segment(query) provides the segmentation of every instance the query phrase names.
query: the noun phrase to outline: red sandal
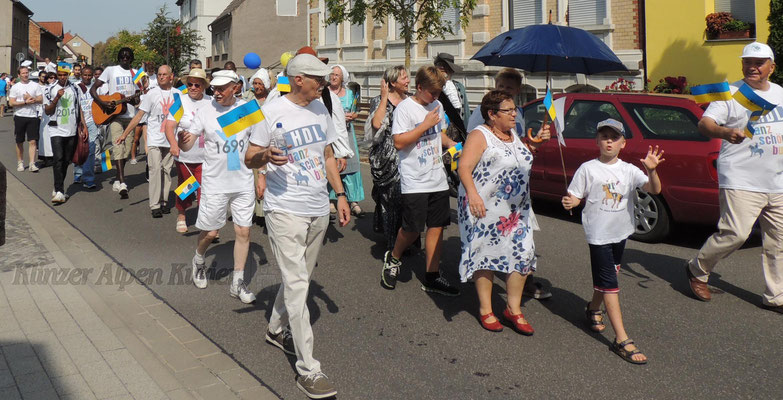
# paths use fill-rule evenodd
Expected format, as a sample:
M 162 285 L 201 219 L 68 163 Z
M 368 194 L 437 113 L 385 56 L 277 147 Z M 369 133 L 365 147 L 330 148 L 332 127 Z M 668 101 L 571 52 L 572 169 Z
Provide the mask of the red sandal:
M 530 336 L 534 334 L 534 330 L 530 324 L 526 322 L 523 323 L 524 317 L 522 313 L 513 315 L 507 307 L 503 313 L 504 318 L 512 324 L 512 328 L 517 332 L 521 334 L 526 336 Z
M 497 318 L 494 314 L 491 312 L 485 315 L 480 315 L 480 320 L 481 326 L 485 329 L 489 331 L 495 332 L 499 332 L 503 330 L 503 327 Z M 486 320 L 494 316 L 496 320 L 495 322 L 487 323 Z

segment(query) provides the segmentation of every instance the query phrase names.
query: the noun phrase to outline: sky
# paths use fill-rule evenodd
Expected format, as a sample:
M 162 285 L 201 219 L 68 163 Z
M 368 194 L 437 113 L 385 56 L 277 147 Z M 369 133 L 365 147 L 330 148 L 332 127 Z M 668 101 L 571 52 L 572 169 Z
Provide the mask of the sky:
M 141 32 L 154 17 L 157 11 L 165 4 L 168 12 L 168 16 L 172 18 L 178 18 L 180 9 L 176 5 L 176 0 L 21 0 L 22 3 L 34 13 L 31 18 L 36 21 L 63 21 L 64 33 L 69 31 L 73 34 L 78 34 L 93 45 L 104 40 L 123 29 L 135 32 Z

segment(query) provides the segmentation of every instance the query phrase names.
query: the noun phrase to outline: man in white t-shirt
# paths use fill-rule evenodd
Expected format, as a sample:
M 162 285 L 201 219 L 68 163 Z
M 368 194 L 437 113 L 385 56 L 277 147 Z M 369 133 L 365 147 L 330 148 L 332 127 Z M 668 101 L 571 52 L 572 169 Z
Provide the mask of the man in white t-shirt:
M 25 136 L 28 142 L 29 166 L 31 172 L 36 172 L 39 170 L 35 165 L 35 155 L 37 151 L 37 143 L 39 139 L 39 135 L 40 119 L 38 113 L 39 106 L 43 101 L 43 92 L 40 84 L 30 80 L 30 72 L 29 67 L 20 67 L 18 70 L 20 81 L 12 86 L 9 91 L 9 100 L 10 104 L 14 109 L 14 128 L 16 147 L 17 171 L 24 171 L 23 152 L 24 148 Z
M 248 148 L 248 141 L 251 129 L 247 127 L 231 135 L 226 133 L 217 119 L 246 103 L 233 95 L 240 85 L 238 76 L 231 71 L 222 70 L 215 72 L 211 83 L 214 89 L 214 95 L 210 104 L 199 109 L 188 130 L 180 134 L 179 148 L 187 152 L 197 143 L 199 135 L 204 137 L 201 191 L 196 227 L 201 230 L 195 254 L 192 261 L 192 274 L 194 285 L 202 289 L 207 287 L 207 266 L 204 260 L 205 252 L 227 220 L 226 209 L 230 207 L 236 235 L 234 246 L 234 267 L 230 295 L 249 305 L 255 300 L 255 295 L 247 289 L 244 271 L 249 248 L 249 236 L 255 204 L 256 193 L 252 172 L 242 161 Z
M 88 131 L 89 136 L 88 140 L 89 144 L 88 156 L 83 165 L 74 165 L 74 183 L 81 182 L 86 189 L 93 189 L 96 187 L 94 166 L 95 162 L 95 152 L 96 142 L 100 134 L 99 130 L 94 121 L 92 115 L 92 97 L 89 91 L 93 83 L 93 67 L 87 65 L 81 71 L 80 75 L 81 81 L 75 84 L 79 94 L 79 105 L 81 109 L 81 121 Z
M 54 189 L 51 201 L 56 204 L 63 203 L 67 200 L 64 188 L 64 181 L 68 166 L 72 161 L 76 145 L 76 138 L 80 115 L 79 96 L 77 88 L 69 81 L 70 65 L 62 62 L 58 67 L 57 82 L 53 85 L 46 88 L 44 95 L 44 112 L 51 117 L 46 128 L 51 141 L 53 158 Z M 81 131 L 79 135 L 85 135 L 87 132 Z
M 289 62 L 287 68 L 292 91 L 286 95 L 265 103 L 262 109 L 266 119 L 254 126 L 249 149 L 244 161 L 251 168 L 267 167 L 264 207 L 270 243 L 282 276 L 282 283 L 276 297 L 266 336 L 267 341 L 289 354 L 296 354 L 297 385 L 309 398 L 333 397 L 337 392 L 313 356 L 313 335 L 306 301 L 311 278 L 329 221 L 329 201 L 327 182 L 334 188 L 338 199 L 338 211 L 341 227 L 350 221 L 350 211 L 331 144 L 337 140 L 337 132 L 327 109 L 319 100 L 327 82 L 326 77 L 332 70 L 312 54 L 299 54 Z
M 133 133 L 140 121 L 146 116 L 147 126 L 146 144 L 147 148 L 147 163 L 149 171 L 149 202 L 152 218 L 162 218 L 162 214 L 170 214 L 170 207 L 166 202 L 170 190 L 171 182 L 170 172 L 173 165 L 173 157 L 169 150 L 169 142 L 165 134 L 164 123 L 169 113 L 169 107 L 174 103 L 174 94 L 182 95 L 178 89 L 172 88 L 173 75 L 169 65 L 163 65 L 157 70 L 158 85 L 148 91 L 143 97 L 136 114 L 124 130 L 121 136 L 114 143 L 121 146 L 128 136 Z
M 94 100 L 103 110 L 110 111 L 120 106 L 116 101 L 106 102 L 99 98 L 102 86 L 108 88 L 107 95 L 119 93 L 124 96 L 126 111 L 114 117 L 109 124 L 108 130 L 110 139 L 113 144 L 111 158 L 116 170 L 117 178 L 113 185 L 113 190 L 118 192 L 121 199 L 128 199 L 128 189 L 125 183 L 125 166 L 131 152 L 132 141 L 124 141 L 118 145 L 116 142 L 135 114 L 135 109 L 134 105 L 138 105 L 140 91 L 138 86 L 133 82 L 134 72 L 130 67 L 134 57 L 132 49 L 125 47 L 119 50 L 117 57 L 118 65 L 108 67 L 103 71 L 90 90 Z
M 177 134 L 190 128 L 193 120 L 203 107 L 208 107 L 211 103 L 212 97 L 203 94 L 208 84 L 205 71 L 199 68 L 192 68 L 188 75 L 184 77 L 188 91 L 186 95 L 180 97 L 184 114 L 178 124 L 170 111 L 167 117 L 166 130 L 166 135 L 171 147 L 170 152 L 174 156 L 178 177 L 177 187 L 193 176 L 200 185 L 202 181 L 202 165 L 204 158 L 204 150 L 205 144 L 204 135 L 200 135 L 190 150 L 186 151 L 180 149 L 177 142 Z M 178 233 L 187 233 L 187 227 L 185 210 L 191 206 L 194 199 L 199 200 L 201 190 L 197 188 L 196 193 L 190 195 L 183 199 L 178 196 L 175 197 L 175 205 L 178 213 L 176 227 Z
M 762 232 L 762 267 L 766 282 L 766 289 L 762 295 L 763 307 L 783 314 L 783 232 L 783 156 L 777 151 L 780 147 L 776 139 L 783 128 L 783 88 L 767 80 L 775 68 L 773 50 L 765 44 L 755 42 L 745 46 L 741 59 L 743 80 L 730 84 L 732 95 L 745 85 L 764 100 L 777 106 L 773 111 L 750 124 L 755 133 L 749 140 L 745 135 L 751 112 L 735 100 L 711 102 L 698 125 L 700 132 L 707 137 L 723 139 L 717 165 L 719 182 L 720 212 L 718 231 L 706 241 L 695 258 L 691 259 L 685 267 L 692 292 L 701 301 L 711 301 L 711 294 L 707 284 L 709 275 L 719 260 L 728 256 L 746 241 L 755 222 L 759 220 Z

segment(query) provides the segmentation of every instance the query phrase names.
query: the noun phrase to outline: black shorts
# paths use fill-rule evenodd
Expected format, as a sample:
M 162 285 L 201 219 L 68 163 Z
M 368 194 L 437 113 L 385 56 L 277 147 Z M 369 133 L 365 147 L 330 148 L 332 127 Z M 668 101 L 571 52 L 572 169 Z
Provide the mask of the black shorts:
M 592 275 L 594 290 L 604 293 L 619 293 L 619 286 L 617 276 L 621 266 L 621 262 L 626 240 L 620 242 L 601 245 L 589 245 L 590 253 Z
M 402 229 L 408 232 L 415 232 L 419 233 L 423 231 L 425 226 L 429 228 L 440 227 L 444 227 L 450 225 L 450 213 L 449 190 L 439 192 L 423 193 L 402 194 Z
M 33 140 L 38 141 L 39 139 L 40 119 L 36 117 L 28 117 L 14 116 L 14 122 L 15 126 L 14 130 L 16 143 L 25 143 L 25 136 L 28 142 Z

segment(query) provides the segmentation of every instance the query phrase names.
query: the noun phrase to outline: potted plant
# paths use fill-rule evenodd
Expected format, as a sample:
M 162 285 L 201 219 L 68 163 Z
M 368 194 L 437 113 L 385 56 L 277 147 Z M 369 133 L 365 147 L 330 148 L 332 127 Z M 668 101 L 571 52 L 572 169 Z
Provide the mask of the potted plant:
M 717 12 L 706 15 L 706 31 L 707 39 L 711 40 L 718 39 L 728 39 L 749 38 L 754 27 L 753 24 L 743 21 L 735 19 L 730 12 Z

